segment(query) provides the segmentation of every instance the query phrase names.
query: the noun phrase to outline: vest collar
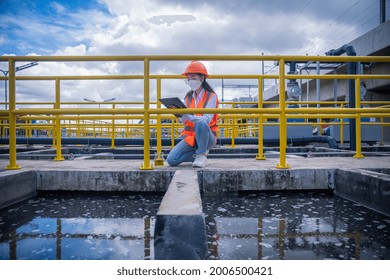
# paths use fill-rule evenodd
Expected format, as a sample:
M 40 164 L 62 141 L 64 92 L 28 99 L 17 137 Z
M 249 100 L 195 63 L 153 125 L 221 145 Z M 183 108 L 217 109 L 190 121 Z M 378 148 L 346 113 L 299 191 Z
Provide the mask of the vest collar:
M 198 95 L 196 95 L 195 91 L 193 91 L 192 96 L 194 100 L 195 104 L 195 108 L 197 108 L 197 106 L 202 100 L 205 93 L 205 89 L 203 87 L 202 89 Z

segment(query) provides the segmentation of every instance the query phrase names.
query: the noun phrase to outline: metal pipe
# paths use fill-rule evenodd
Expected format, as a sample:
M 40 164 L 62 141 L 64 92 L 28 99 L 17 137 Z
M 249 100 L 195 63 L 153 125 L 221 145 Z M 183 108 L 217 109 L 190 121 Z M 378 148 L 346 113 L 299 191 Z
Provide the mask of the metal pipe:
M 115 140 L 115 119 L 114 119 L 110 122 L 112 122 L 111 129 L 112 133 L 111 137 L 112 139 L 111 144 L 111 148 L 114 149 L 115 147 L 114 138 Z M 112 104 L 113 108 L 112 106 L 112 109 L 115 109 L 115 104 Z M 115 117 L 114 113 L 113 116 L 114 117 Z
M 5 169 L 11 170 L 20 169 L 21 167 L 17 164 L 16 149 L 16 116 L 13 112 L 16 107 L 16 96 L 15 65 L 15 60 L 9 58 L 9 149 L 10 153 L 9 158 L 9 165 Z
M 161 143 L 162 135 L 162 131 L 161 116 L 159 113 L 157 116 L 157 128 L 156 126 L 157 132 L 157 154 L 154 160 L 154 165 L 157 166 L 163 166 L 164 164 L 164 160 L 162 157 L 162 147 Z M 157 108 L 161 108 L 161 103 L 159 100 L 161 97 L 161 80 L 159 77 L 157 80 L 156 90 L 157 92 Z
M 320 79 L 316 79 L 316 98 L 317 104 L 316 107 L 319 108 L 320 108 L 320 104 L 318 104 L 318 103 L 321 99 L 320 84 Z M 316 64 L 316 74 L 319 75 L 320 75 L 320 61 L 317 61 Z M 318 125 L 317 128 L 317 130 L 320 136 L 322 130 L 320 125 Z M 317 123 L 321 122 L 319 121 L 321 120 L 317 119 Z
M 356 124 L 355 130 L 356 128 L 355 143 L 356 147 L 355 150 L 356 152 L 354 156 L 356 158 L 364 158 L 364 157 L 361 152 L 361 121 L 360 114 L 357 114 L 357 116 L 355 120 L 355 126 Z M 359 108 L 360 108 L 360 80 L 358 77 L 355 82 L 356 94 L 355 92 L 356 107 Z
M 258 153 L 256 157 L 256 160 L 265 160 L 266 158 L 263 151 L 263 125 L 263 115 L 259 114 L 258 123 Z M 260 78 L 258 80 L 258 108 L 262 108 L 263 106 L 263 80 L 264 79 Z
M 336 108 L 337 106 L 336 102 L 338 101 L 338 80 L 336 79 L 334 79 L 333 87 L 334 101 L 335 102 L 334 105 Z M 335 75 L 337 75 L 337 69 L 335 69 L 334 72 Z
M 56 150 L 56 156 L 55 161 L 62 161 L 65 159 L 62 155 L 62 151 L 61 136 L 62 138 L 61 131 L 61 124 L 60 115 L 57 115 L 55 121 L 55 138 L 53 136 L 53 139 L 55 139 Z M 55 103 L 54 108 L 56 109 L 60 109 L 60 80 L 56 78 L 55 85 L 56 91 L 55 99 Z
M 76 119 L 83 119 L 87 120 L 100 119 L 141 119 L 141 117 L 135 116 L 100 116 L 102 117 L 87 115 L 95 112 L 89 110 L 85 111 L 85 109 L 72 110 L 72 115 L 64 116 L 70 112 L 66 109 L 18 109 L 11 112 L 15 114 L 20 115 L 22 119 L 56 119 L 52 116 L 24 116 L 22 115 L 39 114 L 46 114 L 61 115 L 60 119 L 67 119 L 71 120 Z M 262 114 L 273 115 L 277 117 L 281 110 L 277 108 L 222 108 L 214 109 L 210 108 L 198 109 L 159 109 L 149 109 L 150 114 L 180 113 L 178 114 L 191 113 L 197 114 L 202 113 L 216 113 L 224 115 L 220 117 L 230 117 L 229 114 L 233 114 L 240 116 L 251 114 Z M 331 114 L 369 113 L 389 113 L 389 108 L 383 107 L 346 108 L 329 107 L 315 108 L 311 107 L 307 108 L 302 107 L 300 108 L 285 108 L 286 112 L 292 114 L 308 113 L 317 114 L 322 114 L 326 113 Z M 110 109 L 102 109 L 103 115 L 110 111 L 112 115 L 116 110 L 122 110 L 119 108 L 114 110 Z M 169 116 L 163 116 L 167 119 L 173 119 Z M 79 115 L 74 115 L 76 111 Z M 143 112 L 142 108 L 139 112 Z M 83 114 L 85 116 L 77 116 Z
M 386 20 L 386 0 L 380 0 L 380 5 L 379 9 L 380 7 L 379 16 L 380 14 L 379 19 L 379 24 L 381 24 L 385 22 Z
M 337 143 L 335 139 L 329 136 L 312 136 L 308 137 L 290 137 L 286 140 L 286 144 L 300 145 L 304 145 L 315 142 L 324 143 L 328 143 L 330 148 L 337 148 Z M 111 138 L 106 138 L 62 137 L 62 143 L 65 145 L 100 145 L 109 146 L 111 143 Z M 234 139 L 230 138 L 218 138 L 218 145 L 230 145 L 233 143 L 241 145 L 258 145 L 258 137 L 249 138 L 245 137 L 235 137 Z M 22 145 L 50 145 L 52 141 L 51 138 L 37 137 L 38 138 L 21 137 L 17 137 L 17 144 Z M 115 138 L 115 145 L 120 146 L 132 145 L 133 146 L 143 146 L 144 142 L 144 138 Z M 265 138 L 263 141 L 265 145 L 272 145 L 277 146 L 279 143 L 279 138 L 271 139 L 273 138 Z M 171 146 L 172 138 L 162 138 L 162 146 Z M 150 138 L 150 143 L 153 147 L 157 145 L 157 138 Z M 0 144 L 8 144 L 9 138 L 0 138 Z M 175 145 L 182 140 L 182 138 L 174 138 Z M 149 156 L 150 158 L 150 151 Z
M 356 56 L 356 52 L 352 46 L 346 44 L 337 49 L 332 49 L 325 53 L 328 56 L 339 56 L 345 52 L 348 56 Z M 356 151 L 356 120 L 351 118 L 349 127 L 350 133 L 350 149 Z M 356 108 L 355 91 L 355 82 L 353 79 L 349 79 L 349 108 Z M 357 70 L 357 61 L 349 61 L 347 64 L 347 71 L 348 75 L 352 75 L 356 74 Z
M 150 115 L 149 111 L 150 93 L 150 62 L 148 58 L 145 58 L 144 61 L 144 137 L 143 141 L 144 151 L 144 162 L 145 163 L 141 164 L 141 170 L 151 170 L 154 168 L 153 167 L 150 163 Z
M 179 61 L 198 60 L 221 61 L 278 61 L 283 58 L 287 61 L 316 61 L 320 58 L 317 56 L 295 55 L 215 55 L 146 55 L 148 56 L 140 55 L 138 56 L 0 56 L 0 61 L 7 61 L 11 59 L 15 61 L 48 61 L 46 62 L 71 61 L 73 62 L 78 61 L 144 61 L 146 57 L 150 61 Z M 379 62 L 384 59 L 388 59 L 388 57 L 382 56 L 370 56 L 351 58 L 340 56 L 336 57 L 321 57 L 320 61 L 329 62 L 346 62 L 350 61 L 361 62 Z
M 275 167 L 281 169 L 287 169 L 291 167 L 286 163 L 287 134 L 287 130 L 286 121 L 287 123 L 286 114 L 285 91 L 285 61 L 283 58 L 279 60 L 279 109 L 281 110 L 279 119 L 280 123 L 279 136 L 279 141 L 280 153 L 279 164 Z
M 355 119 L 351 119 L 349 128 L 350 132 L 350 149 L 356 151 L 356 121 Z M 349 81 L 349 108 L 356 108 L 355 87 L 355 80 L 351 79 Z M 348 62 L 347 65 L 347 73 L 350 74 L 356 74 L 357 63 L 355 62 Z M 354 51 L 347 55 L 357 55 Z M 360 101 L 360 97 L 359 95 L 359 99 Z

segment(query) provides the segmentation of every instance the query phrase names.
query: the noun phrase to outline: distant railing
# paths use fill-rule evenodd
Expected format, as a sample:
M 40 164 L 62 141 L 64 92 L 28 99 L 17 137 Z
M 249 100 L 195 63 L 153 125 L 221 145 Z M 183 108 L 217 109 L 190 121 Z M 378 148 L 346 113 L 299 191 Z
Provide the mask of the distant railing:
M 251 55 L 152 55 L 148 56 L 8 56 L 0 57 L 0 61 L 8 61 L 9 77 L 0 77 L 0 80 L 8 80 L 9 86 L 9 103 L 8 110 L 0 110 L 0 118 L 3 128 L 9 126 L 9 145 L 10 153 L 8 169 L 17 169 L 21 167 L 17 164 L 16 147 L 17 129 L 27 129 L 31 135 L 30 129 L 46 129 L 52 133 L 53 141 L 57 154 L 55 160 L 60 161 L 64 159 L 61 153 L 61 142 L 62 128 L 71 128 L 81 137 L 81 127 L 104 129 L 111 136 L 113 149 L 117 129 L 143 128 L 144 159 L 141 165 L 141 170 L 148 170 L 153 169 L 150 159 L 150 132 L 152 128 L 156 128 L 157 146 L 157 156 L 161 154 L 162 128 L 171 128 L 173 132 L 176 125 L 173 121 L 171 125 L 162 124 L 162 119 L 168 118 L 174 120 L 171 114 L 176 113 L 218 113 L 222 120 L 231 118 L 231 125 L 227 122 L 223 122 L 222 126 L 228 125 L 233 139 L 237 134 L 237 118 L 257 119 L 251 128 L 256 127 L 258 140 L 258 154 L 256 159 L 265 159 L 263 151 L 263 132 L 264 118 L 278 119 L 280 157 L 276 168 L 285 169 L 291 167 L 286 163 L 287 133 L 288 119 L 298 118 L 313 119 L 356 119 L 356 147 L 355 158 L 362 158 L 361 147 L 361 118 L 380 118 L 383 126 L 388 125 L 383 119 L 390 117 L 390 109 L 387 102 L 380 102 L 386 107 L 367 107 L 361 108 L 360 95 L 360 79 L 390 79 L 390 74 L 356 74 L 352 75 L 338 74 L 309 74 L 305 75 L 285 74 L 285 62 L 292 61 L 350 62 L 377 62 L 390 63 L 390 57 L 376 56 L 343 56 L 339 57 L 319 56 L 279 56 Z M 220 61 L 277 61 L 279 65 L 279 75 L 243 74 L 220 74 L 210 75 L 209 79 L 256 79 L 258 83 L 258 101 L 255 108 L 178 109 L 169 109 L 161 108 L 161 103 L 150 100 L 150 80 L 156 80 L 157 101 L 162 95 L 162 79 L 183 79 L 181 75 L 150 74 L 150 61 L 189 61 L 187 60 Z M 339 107 L 344 103 L 319 102 L 294 102 L 298 104 L 306 103 L 308 107 L 288 108 L 285 94 L 279 94 L 279 101 L 273 102 L 263 102 L 263 82 L 267 79 L 279 79 L 279 93 L 286 93 L 286 79 L 296 79 L 355 80 L 356 108 Z M 80 104 L 69 102 L 61 102 L 61 82 L 71 80 L 135 80 L 144 80 L 144 96 L 142 102 L 120 102 L 100 103 L 112 108 L 64 108 L 64 104 Z M 132 61 L 143 61 L 143 75 L 121 75 L 49 76 L 15 76 L 15 63 L 21 61 L 56 62 Z M 35 108 L 43 102 L 31 103 L 16 103 L 16 81 L 43 81 L 55 81 L 55 102 L 44 102 L 44 105 L 52 108 Z M 18 119 L 26 121 L 39 120 L 47 120 L 51 123 L 40 126 L 31 123 L 23 124 L 17 124 Z M 308 106 L 316 104 L 331 105 L 339 104 L 338 107 L 327 107 L 317 108 Z M 143 107 L 117 108 L 118 104 L 138 105 Z M 129 124 L 129 120 L 143 120 L 142 124 Z M 266 103 L 279 106 L 264 108 Z M 122 119 L 127 123 L 116 123 Z M 104 125 L 102 120 L 108 120 Z M 95 122 L 93 126 L 88 122 Z

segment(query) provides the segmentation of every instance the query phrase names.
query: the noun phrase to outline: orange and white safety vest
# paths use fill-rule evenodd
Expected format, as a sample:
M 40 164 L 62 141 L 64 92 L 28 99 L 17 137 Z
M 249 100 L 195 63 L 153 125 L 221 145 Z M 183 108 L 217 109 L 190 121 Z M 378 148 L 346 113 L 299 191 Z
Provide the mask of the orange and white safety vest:
M 195 101 L 191 92 L 185 96 L 185 103 L 188 109 L 189 108 L 206 108 L 207 105 L 211 97 L 215 95 L 216 99 L 216 108 L 218 108 L 218 99 L 215 93 L 205 90 L 202 100 L 195 107 Z M 185 126 L 182 132 L 181 131 L 181 136 L 185 136 L 184 140 L 191 146 L 195 146 L 195 133 L 194 128 L 195 124 L 192 122 L 187 120 L 185 123 Z M 214 114 L 212 119 L 209 124 L 210 129 L 213 134 L 217 137 L 218 126 L 217 123 L 218 119 L 218 115 Z M 195 114 L 195 116 L 201 116 L 204 114 Z

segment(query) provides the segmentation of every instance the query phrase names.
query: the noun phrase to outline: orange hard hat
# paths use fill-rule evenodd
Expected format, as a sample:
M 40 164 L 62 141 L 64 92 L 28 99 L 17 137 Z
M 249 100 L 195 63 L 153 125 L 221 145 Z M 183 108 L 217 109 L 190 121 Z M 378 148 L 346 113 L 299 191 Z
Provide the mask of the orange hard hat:
M 184 73 L 180 74 L 184 76 L 185 76 L 190 73 L 196 73 L 204 75 L 207 77 L 209 76 L 206 67 L 201 62 L 197 61 L 191 61 L 191 62 L 187 67 Z

